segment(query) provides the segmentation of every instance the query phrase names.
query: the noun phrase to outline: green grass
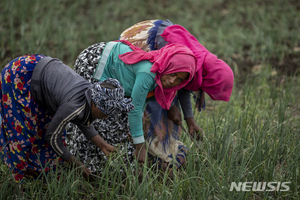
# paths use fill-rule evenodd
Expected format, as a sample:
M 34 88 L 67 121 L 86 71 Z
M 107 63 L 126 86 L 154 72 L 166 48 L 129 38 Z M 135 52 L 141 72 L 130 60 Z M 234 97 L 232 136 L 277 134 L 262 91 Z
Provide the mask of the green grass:
M 195 115 L 196 120 L 205 133 L 203 141 L 199 143 L 199 150 L 184 133 L 181 137 L 190 148 L 187 166 L 175 174 L 172 180 L 150 167 L 143 169 L 144 177 L 139 184 L 138 177 L 128 170 L 126 179 L 122 181 L 118 173 L 111 174 L 108 167 L 104 174 L 105 180 L 96 180 L 96 183 L 90 183 L 71 172 L 64 170 L 59 180 L 50 176 L 43 180 L 27 182 L 24 187 L 24 199 L 31 199 L 300 199 L 299 182 L 300 158 L 299 153 L 300 83 L 299 74 L 300 52 L 300 6 L 297 0 L 253 0 L 249 1 L 241 0 L 224 1 L 220 0 L 145 1 L 139 0 L 84 1 L 58 0 L 49 1 L 27 0 L 2 0 L 0 4 L 0 58 L 1 68 L 15 57 L 29 53 L 39 53 L 59 58 L 72 67 L 78 54 L 85 48 L 97 42 L 115 40 L 123 30 L 140 21 L 150 19 L 169 19 L 174 23 L 182 25 L 188 30 L 209 50 L 230 64 L 235 74 L 235 83 L 233 93 L 229 103 L 213 101 L 206 97 L 207 109 Z M 291 182 L 289 192 L 246 192 L 228 191 L 232 181 L 237 182 Z M 4 164 L 0 164 L 0 199 L 21 199 L 17 186 L 13 181 L 10 173 Z

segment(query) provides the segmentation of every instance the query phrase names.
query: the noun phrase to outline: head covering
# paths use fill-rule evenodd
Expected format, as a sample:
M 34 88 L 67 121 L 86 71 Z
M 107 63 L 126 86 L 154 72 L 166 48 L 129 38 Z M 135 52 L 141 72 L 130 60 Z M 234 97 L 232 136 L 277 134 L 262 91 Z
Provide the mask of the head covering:
M 161 105 L 163 109 L 169 109 L 172 102 L 176 94 L 177 90 L 183 87 L 191 80 L 194 75 L 197 59 L 191 50 L 185 46 L 180 44 L 171 44 L 166 46 L 159 50 L 155 51 L 146 52 L 134 46 L 130 42 L 123 40 L 119 40 L 122 42 L 130 46 L 133 51 L 129 52 L 119 55 L 119 57 L 124 63 L 129 64 L 133 64 L 143 60 L 148 60 L 153 63 L 151 68 L 151 72 L 156 73 L 155 80 L 158 86 L 154 90 L 156 101 Z M 164 89 L 160 80 L 161 76 L 167 74 L 176 73 L 179 72 L 188 72 L 189 76 L 187 80 L 182 81 L 178 86 Z
M 124 98 L 125 93 L 123 88 L 118 80 L 111 78 L 109 78 L 101 82 L 100 81 L 95 83 L 94 84 L 91 90 L 91 97 L 96 107 L 102 111 L 104 113 L 108 115 L 112 115 L 121 112 L 130 112 L 133 108 L 134 110 L 134 106 L 131 102 L 131 98 Z M 100 84 L 105 82 L 110 83 L 117 87 L 114 89 L 109 89 L 101 86 Z
M 223 61 L 219 59 L 214 55 L 207 50 L 204 46 L 200 44 L 196 38 L 192 35 L 183 27 L 179 25 L 173 25 L 168 27 L 167 27 L 161 35 L 168 44 L 178 43 L 187 46 L 193 52 L 197 59 L 197 66 L 195 74 L 193 80 L 184 87 L 186 89 L 196 91 L 200 89 L 204 91 L 214 100 L 218 100 L 229 101 L 232 91 L 234 78 L 233 73 L 230 67 Z

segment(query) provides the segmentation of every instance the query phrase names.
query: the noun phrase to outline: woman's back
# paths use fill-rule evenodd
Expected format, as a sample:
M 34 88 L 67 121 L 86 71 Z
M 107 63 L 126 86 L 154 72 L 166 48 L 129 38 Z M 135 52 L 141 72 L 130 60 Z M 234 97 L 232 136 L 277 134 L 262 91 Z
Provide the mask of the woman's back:
M 108 57 L 102 76 L 100 80 L 102 81 L 110 77 L 114 78 L 120 81 L 125 91 L 125 95 L 131 96 L 135 84 L 144 84 L 140 81 L 146 81 L 153 90 L 155 86 L 154 77 L 155 79 L 155 73 L 150 72 L 152 65 L 152 63 L 146 60 L 141 61 L 135 64 L 129 65 L 125 64 L 119 57 L 119 55 L 132 51 L 130 47 L 122 42 L 119 42 L 114 45 Z M 97 70 L 100 70 L 98 65 Z

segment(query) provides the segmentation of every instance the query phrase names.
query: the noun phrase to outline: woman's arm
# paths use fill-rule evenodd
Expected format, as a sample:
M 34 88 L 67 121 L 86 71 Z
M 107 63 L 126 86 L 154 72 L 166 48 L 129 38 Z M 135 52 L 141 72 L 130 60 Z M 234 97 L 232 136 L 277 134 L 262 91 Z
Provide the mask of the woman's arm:
M 128 114 L 129 122 L 131 133 L 133 140 L 134 145 L 135 143 L 136 149 L 135 154 L 138 159 L 139 162 L 145 162 L 145 158 L 146 154 L 145 145 L 144 146 L 145 140 L 142 125 L 143 111 L 145 107 L 144 105 L 145 105 L 147 95 L 153 88 L 155 84 L 154 77 L 147 73 L 138 73 L 136 77 L 135 83 L 132 89 L 132 95 L 131 93 L 132 101 L 133 105 L 134 103 L 135 109 L 133 110 Z
M 184 114 L 184 117 L 185 119 L 194 117 L 193 114 L 191 102 L 190 97 L 190 91 L 184 89 L 180 89 L 177 93 L 180 104 Z M 168 117 L 172 122 L 178 126 L 181 124 L 182 124 L 181 112 L 180 111 L 175 104 L 174 101 L 176 101 L 176 99 L 174 99 L 170 108 L 167 112 Z
M 45 139 L 47 142 L 53 149 L 56 153 L 59 158 L 59 156 L 70 165 L 74 166 L 79 167 L 83 174 L 86 177 L 91 173 L 89 169 L 85 167 L 85 165 L 73 156 L 68 150 L 64 144 L 62 139 L 63 135 L 63 131 L 65 128 L 66 124 L 74 119 L 79 115 L 83 113 L 86 108 L 86 103 L 80 106 L 76 105 L 73 104 L 69 102 L 60 106 L 54 116 L 47 130 L 45 137 Z M 98 135 L 98 134 L 93 127 L 90 131 L 86 131 L 84 132 L 86 133 L 88 132 L 87 137 L 95 141 L 96 137 L 95 134 Z
M 90 126 L 86 126 L 78 125 L 79 128 L 83 133 L 86 137 L 88 139 L 92 141 L 97 147 L 103 151 L 106 156 L 108 156 L 111 152 L 116 151 L 115 147 L 105 142 L 105 141 L 98 133 L 95 129 L 93 125 L 91 124 Z
M 194 116 L 193 114 L 191 100 L 190 91 L 183 88 L 179 90 L 178 91 L 178 99 L 180 103 L 184 116 L 184 119 L 190 118 L 194 118 Z
M 59 107 L 54 115 L 52 120 L 47 130 L 45 137 L 45 139 L 50 146 L 51 146 L 58 156 L 62 158 L 65 161 L 69 161 L 71 157 L 71 154 L 63 143 L 62 136 L 63 136 L 63 132 L 67 123 L 78 116 L 81 112 L 83 112 L 86 107 L 86 103 L 83 104 L 79 106 L 74 105 L 70 103 L 65 103 L 67 104 L 64 104 Z
M 202 133 L 202 130 L 199 125 L 195 122 L 193 113 L 192 108 L 191 100 L 190 91 L 185 89 L 180 89 L 182 90 L 178 90 L 178 99 L 179 99 L 182 110 L 183 110 L 184 118 L 185 119 L 189 129 L 189 134 L 193 137 L 195 137 L 195 134 L 201 131 Z M 197 138 L 195 139 L 199 140 L 200 139 L 199 134 L 197 134 Z
M 145 106 L 147 95 L 154 87 L 155 83 L 154 79 L 150 74 L 146 73 L 138 73 L 136 77 L 135 83 L 132 89 L 131 98 L 132 96 L 132 102 L 136 108 L 133 110 L 128 114 L 131 133 L 133 140 L 134 144 L 144 143 L 145 142 L 142 123 L 143 113 Z

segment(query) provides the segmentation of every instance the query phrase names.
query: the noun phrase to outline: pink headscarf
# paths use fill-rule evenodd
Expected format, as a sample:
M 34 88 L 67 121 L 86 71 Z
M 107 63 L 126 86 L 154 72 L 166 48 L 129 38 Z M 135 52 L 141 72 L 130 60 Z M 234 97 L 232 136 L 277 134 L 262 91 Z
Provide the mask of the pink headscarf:
M 232 91 L 234 78 L 233 73 L 230 67 L 223 61 L 219 59 L 211 53 L 202 45 L 198 41 L 194 36 L 189 33 L 186 29 L 179 25 L 174 25 L 167 27 L 161 35 L 168 44 L 178 43 L 186 46 L 192 50 L 198 61 L 194 79 L 183 88 L 194 91 L 201 89 L 207 93 L 213 100 L 218 100 L 229 101 Z
M 179 44 L 173 44 L 167 45 L 161 49 L 156 51 L 145 52 L 139 48 L 134 46 L 129 42 L 125 40 L 119 40 L 128 45 L 133 51 L 129 52 L 119 55 L 119 57 L 124 63 L 129 64 L 133 64 L 143 60 L 148 60 L 153 63 L 151 68 L 151 72 L 156 73 L 155 80 L 158 86 L 154 90 L 156 101 L 161 105 L 163 109 L 169 109 L 172 102 L 176 94 L 177 90 L 183 87 L 190 82 L 194 75 L 196 67 L 197 59 L 194 55 L 190 49 L 183 45 Z M 182 81 L 178 86 L 164 89 L 160 80 L 161 76 L 167 74 L 175 73 L 178 72 L 188 72 L 189 76 L 187 80 Z

